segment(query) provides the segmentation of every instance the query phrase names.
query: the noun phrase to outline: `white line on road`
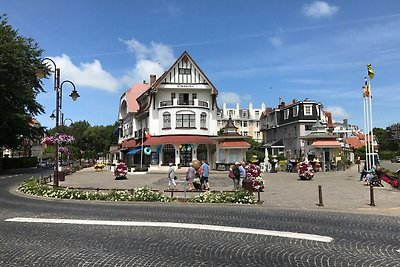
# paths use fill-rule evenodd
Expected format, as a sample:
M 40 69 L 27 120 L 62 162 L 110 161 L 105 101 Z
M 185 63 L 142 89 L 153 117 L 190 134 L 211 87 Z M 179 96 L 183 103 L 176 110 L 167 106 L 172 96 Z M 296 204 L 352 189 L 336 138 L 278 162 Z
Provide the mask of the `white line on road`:
M 222 226 L 211 225 L 195 224 L 164 222 L 149 222 L 127 221 L 115 221 L 93 220 L 58 219 L 32 218 L 27 218 L 17 217 L 15 218 L 6 219 L 5 221 L 12 222 L 41 223 L 68 224 L 102 225 L 115 226 L 133 226 L 156 227 L 166 227 L 177 228 L 196 229 L 237 233 L 256 234 L 270 236 L 275 236 L 289 238 L 308 240 L 323 242 L 329 242 L 333 241 L 333 237 L 317 235 L 282 231 L 278 231 L 257 229 Z

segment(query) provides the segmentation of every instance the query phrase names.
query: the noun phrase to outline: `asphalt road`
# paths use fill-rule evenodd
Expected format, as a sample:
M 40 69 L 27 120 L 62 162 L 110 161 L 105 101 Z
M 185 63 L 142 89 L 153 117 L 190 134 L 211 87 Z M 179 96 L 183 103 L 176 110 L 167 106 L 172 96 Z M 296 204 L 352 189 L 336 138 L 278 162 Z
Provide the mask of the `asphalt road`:
M 116 203 L 56 200 L 46 200 L 18 195 L 14 193 L 16 184 L 32 175 L 15 173 L 0 176 L 0 266 L 400 266 L 400 217 L 395 217 L 355 214 L 340 212 L 312 211 L 272 208 L 264 206 L 170 203 Z M 73 219 L 78 221 L 60 221 L 56 223 L 23 222 L 6 221 L 15 218 Z M 258 234 L 252 234 L 253 229 L 279 231 L 275 234 L 291 232 L 292 237 Z M 304 239 L 296 233 L 309 234 L 333 238 L 330 242 Z M 134 222 L 161 222 L 161 225 L 150 226 L 138 226 L 124 225 L 120 222 L 128 224 Z M 197 225 L 225 226 L 215 230 L 202 229 Z M 173 228 L 167 223 L 180 223 Z M 101 220 L 106 222 L 95 225 Z

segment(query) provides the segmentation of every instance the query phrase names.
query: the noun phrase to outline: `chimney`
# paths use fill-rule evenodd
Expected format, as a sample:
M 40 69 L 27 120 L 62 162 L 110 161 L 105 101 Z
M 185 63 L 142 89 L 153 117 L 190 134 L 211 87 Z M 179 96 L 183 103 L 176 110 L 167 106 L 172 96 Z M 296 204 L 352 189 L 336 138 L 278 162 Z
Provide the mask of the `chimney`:
M 156 81 L 156 75 L 150 75 L 150 85 L 153 85 Z

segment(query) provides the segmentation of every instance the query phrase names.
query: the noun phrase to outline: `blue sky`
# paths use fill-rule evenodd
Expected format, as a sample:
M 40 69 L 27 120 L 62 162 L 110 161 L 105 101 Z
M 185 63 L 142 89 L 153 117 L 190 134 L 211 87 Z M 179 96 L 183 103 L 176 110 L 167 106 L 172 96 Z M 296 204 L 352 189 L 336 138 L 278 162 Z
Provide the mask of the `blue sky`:
M 77 0 L 61 1 L 39 0 L 0 0 L 0 13 L 6 13 L 10 24 L 22 35 L 34 38 L 45 51 L 43 55 L 53 58 L 61 69 L 62 80 L 68 79 L 74 82 L 81 97 L 74 103 L 68 96 L 72 88 L 67 84 L 63 87 L 63 110 L 65 117 L 74 121 L 87 120 L 92 125 L 111 125 L 118 119 L 118 106 L 120 95 L 133 84 L 148 80 L 150 74 L 156 74 L 158 78 L 186 49 L 219 91 L 218 104 L 221 108 L 224 102 L 231 107 L 238 101 L 241 107 L 247 107 L 250 101 L 256 107 L 261 107 L 262 102 L 271 107 L 276 107 L 280 98 L 286 102 L 308 98 L 321 102 L 326 110 L 333 113 L 334 120 L 339 121 L 346 117 L 353 124 L 363 127 L 363 112 L 362 87 L 367 71 L 366 64 L 372 64 L 375 74 L 372 84 L 373 121 L 374 127 L 384 127 L 400 122 L 398 111 L 400 101 L 398 73 L 400 62 L 400 2 L 396 0 L 387 0 L 382 3 L 370 0 L 356 1 L 316 1 L 250 0 L 246 1 L 224 0 L 183 1 L 178 0 L 158 1 L 129 1 Z M 46 114 L 37 117 L 44 126 L 54 127 L 55 123 L 49 117 L 55 107 L 55 97 L 50 80 L 44 83 L 47 93 L 39 94 L 38 101 L 46 107 Z

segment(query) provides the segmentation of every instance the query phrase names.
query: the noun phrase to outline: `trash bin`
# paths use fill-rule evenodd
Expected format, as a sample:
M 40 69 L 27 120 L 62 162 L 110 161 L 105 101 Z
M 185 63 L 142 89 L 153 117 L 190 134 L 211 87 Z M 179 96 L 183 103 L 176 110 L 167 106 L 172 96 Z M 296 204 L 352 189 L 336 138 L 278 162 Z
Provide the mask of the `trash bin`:
M 251 192 L 253 192 L 254 191 L 253 186 L 253 181 L 250 179 L 243 179 L 242 182 L 242 188 Z
M 59 173 L 58 171 L 58 180 L 61 181 L 65 181 L 65 172 L 64 171 L 60 171 Z

